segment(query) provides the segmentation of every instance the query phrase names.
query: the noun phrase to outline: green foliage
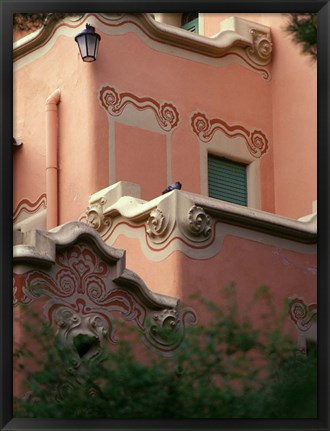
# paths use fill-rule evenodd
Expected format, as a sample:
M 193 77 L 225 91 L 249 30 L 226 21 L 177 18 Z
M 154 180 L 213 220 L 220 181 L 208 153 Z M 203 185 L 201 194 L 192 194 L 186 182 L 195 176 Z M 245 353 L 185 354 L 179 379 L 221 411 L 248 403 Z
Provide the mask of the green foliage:
M 316 354 L 307 357 L 296 353 L 296 344 L 284 331 L 283 318 L 275 315 L 271 296 L 266 286 L 261 287 L 247 305 L 256 314 L 255 310 L 262 310 L 262 324 L 255 325 L 237 305 L 235 285 L 230 285 L 224 293 L 225 303 L 221 308 L 214 303 L 199 297 L 208 317 L 208 323 L 189 328 L 178 353 L 173 358 L 164 358 L 154 353 L 140 359 L 136 353 L 136 343 L 140 343 L 139 334 L 127 329 L 127 337 L 123 337 L 116 346 L 110 345 L 110 351 L 104 351 L 100 361 L 84 359 L 84 353 L 91 341 L 88 336 L 81 336 L 70 350 L 57 342 L 50 327 L 43 323 L 26 325 L 27 333 L 40 344 L 42 355 L 29 350 L 24 343 L 15 350 L 15 361 L 17 373 L 22 373 L 31 393 L 31 397 L 15 398 L 15 417 L 91 418 L 317 418 L 317 361 Z M 35 361 L 39 368 L 33 372 L 25 366 L 26 360 Z
M 307 54 L 311 56 L 313 60 L 317 60 L 317 15 L 314 13 L 306 13 L 304 14 L 292 13 L 288 14 L 289 20 L 286 26 L 286 31 L 291 34 L 294 41 L 296 43 L 301 47 L 302 53 Z

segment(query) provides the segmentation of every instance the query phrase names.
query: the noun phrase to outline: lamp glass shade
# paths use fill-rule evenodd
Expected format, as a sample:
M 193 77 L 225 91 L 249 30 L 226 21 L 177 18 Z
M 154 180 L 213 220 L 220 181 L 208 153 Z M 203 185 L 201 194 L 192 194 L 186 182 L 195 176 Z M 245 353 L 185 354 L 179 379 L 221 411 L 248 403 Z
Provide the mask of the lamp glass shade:
M 97 55 L 100 41 L 101 37 L 95 31 L 94 27 L 90 26 L 87 23 L 86 29 L 76 36 L 75 39 L 79 47 L 80 53 L 83 61 L 88 62 L 92 62 L 96 60 Z

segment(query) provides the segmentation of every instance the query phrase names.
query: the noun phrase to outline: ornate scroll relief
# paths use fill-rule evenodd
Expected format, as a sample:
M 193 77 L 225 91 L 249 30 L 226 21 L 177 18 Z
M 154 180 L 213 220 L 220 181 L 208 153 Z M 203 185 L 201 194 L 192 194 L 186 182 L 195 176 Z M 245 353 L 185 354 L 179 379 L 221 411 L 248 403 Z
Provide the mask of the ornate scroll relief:
M 298 352 L 305 354 L 307 351 L 308 345 L 308 341 L 316 342 L 317 338 L 317 304 L 311 304 L 307 305 L 302 297 L 294 296 L 289 299 L 289 317 L 293 322 L 297 330 L 298 336 L 298 343 L 299 347 Z
M 105 197 L 103 197 L 96 200 L 92 200 L 87 208 L 86 212 L 87 220 L 87 224 L 96 230 L 102 235 L 106 234 L 109 230 L 111 228 L 112 222 L 110 217 L 104 215 L 103 210 L 105 205 L 107 201 Z
M 289 298 L 289 315 L 291 319 L 295 324 L 299 331 L 307 332 L 316 321 L 317 311 L 317 304 L 313 304 L 307 305 L 303 299 L 299 297 L 294 296 L 294 297 Z
M 205 211 L 201 206 L 193 205 L 189 210 L 187 216 L 185 227 L 185 235 L 193 241 L 204 241 L 210 238 L 212 232 L 212 228 L 211 217 L 205 213 Z
M 172 213 L 171 215 L 167 205 L 165 205 L 165 210 L 160 204 L 159 206 L 150 211 L 149 217 L 145 224 L 148 237 L 154 244 L 161 244 L 165 242 L 169 237 L 175 227 L 175 219 Z
M 247 55 L 251 60 L 257 64 L 261 65 L 265 65 L 269 63 L 271 59 L 272 51 L 272 43 L 271 39 L 270 32 L 266 33 L 255 29 L 251 29 L 250 32 L 252 36 L 253 42 L 252 46 L 246 48 Z
M 32 305 L 36 301 L 42 301 L 47 322 L 56 327 L 57 334 L 64 344 L 75 349 L 76 357 L 95 358 L 99 355 L 101 344 L 116 341 L 116 330 L 114 322 L 118 318 L 134 323 L 139 330 L 146 345 L 165 355 L 170 355 L 178 348 L 185 334 L 185 325 L 196 321 L 195 313 L 189 309 L 181 309 L 177 299 L 151 292 L 138 275 L 124 268 L 124 252 L 106 246 L 95 230 L 83 223 L 72 222 L 44 234 L 48 241 L 52 238 L 57 248 L 53 263 L 48 263 L 48 269 L 36 270 L 37 253 L 34 258 L 30 253 L 24 261 L 24 249 L 14 254 L 14 264 L 19 255 L 18 272 L 14 270 L 14 304 L 23 303 Z M 169 321 L 166 317 L 155 319 L 155 315 L 163 316 L 168 315 L 176 316 L 175 324 L 170 324 L 170 331 L 162 331 Z M 79 337 L 85 337 L 83 345 L 78 346 Z M 38 237 L 38 245 L 43 244 Z M 19 268 L 23 264 L 23 272 Z M 34 247 L 30 244 L 29 249 Z M 27 235 L 27 239 L 32 237 Z
M 77 313 L 69 307 L 64 306 L 57 309 L 54 314 L 54 319 L 57 330 L 56 332 L 59 340 L 64 346 L 76 348 L 77 357 L 81 358 L 84 357 L 87 359 L 96 359 L 101 353 L 101 347 L 109 338 L 110 329 L 106 318 L 98 313 L 91 313 L 84 315 Z M 84 343 L 81 342 L 81 337 L 84 337 Z M 78 358 L 76 366 L 80 365 Z
M 150 343 L 162 346 L 162 349 L 166 352 L 169 347 L 172 344 L 178 348 L 180 344 L 183 336 L 182 331 L 183 326 L 181 322 L 189 322 L 189 324 L 196 324 L 197 321 L 195 312 L 190 308 L 186 308 L 180 311 L 176 310 L 170 309 L 165 309 L 160 312 L 153 315 L 153 323 L 150 328 L 147 338 Z
M 90 197 L 89 204 L 87 210 L 88 224 L 99 232 L 105 241 L 116 228 L 124 220 L 132 226 L 140 227 L 142 222 L 148 238 L 155 244 L 163 243 L 169 236 L 173 230 L 175 225 L 175 218 L 169 202 L 170 200 L 168 196 L 161 196 L 149 202 L 141 200 L 134 184 L 121 181 L 111 186 L 96 193 Z
M 180 191 L 176 190 L 158 197 L 150 201 L 144 201 L 129 194 L 133 184 L 120 182 L 94 194 L 90 199 L 90 203 L 99 201 L 100 197 L 104 197 L 106 203 L 103 208 L 103 215 L 111 219 L 111 229 L 100 231 L 105 242 L 113 244 L 119 234 L 124 234 L 130 237 L 139 237 L 149 257 L 149 253 L 162 252 L 171 244 L 171 249 L 180 250 L 191 248 L 195 250 L 201 246 L 196 244 L 204 243 L 203 248 L 214 239 L 213 219 L 205 211 L 203 207 L 195 204 L 194 199 Z M 98 224 L 89 224 L 96 229 Z
M 209 142 L 217 131 L 221 131 L 227 136 L 231 138 L 239 137 L 243 138 L 250 153 L 253 157 L 259 158 L 268 151 L 268 140 L 263 132 L 255 129 L 251 131 L 248 130 L 242 126 L 238 125 L 229 126 L 224 120 L 214 118 L 216 119 L 208 119 L 204 113 L 196 112 L 191 116 L 191 126 L 193 131 L 202 142 Z
M 166 228 L 165 219 L 165 217 L 163 213 L 160 208 L 156 208 L 150 212 L 150 215 L 146 223 L 146 231 L 147 233 L 151 239 L 155 239 L 163 234 Z
M 118 93 L 115 88 L 107 84 L 104 85 L 98 90 L 100 105 L 112 116 L 116 117 L 121 115 L 127 105 L 131 105 L 140 111 L 148 109 L 153 111 L 159 125 L 164 131 L 169 132 L 178 126 L 179 122 L 179 113 L 175 106 L 169 102 L 164 102 L 160 103 L 149 97 L 138 97 L 131 93 L 126 92 Z

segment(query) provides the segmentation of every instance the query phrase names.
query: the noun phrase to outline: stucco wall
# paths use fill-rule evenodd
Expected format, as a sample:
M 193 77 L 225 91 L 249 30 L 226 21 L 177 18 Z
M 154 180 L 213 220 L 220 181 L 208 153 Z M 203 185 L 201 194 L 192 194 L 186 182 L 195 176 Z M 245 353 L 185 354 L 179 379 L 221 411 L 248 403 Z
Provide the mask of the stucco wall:
M 208 120 L 223 121 L 229 126 L 260 130 L 267 137 L 269 148 L 260 160 L 260 179 L 261 209 L 289 217 L 298 218 L 312 212 L 312 202 L 316 200 L 316 65 L 300 54 L 298 49 L 283 31 L 284 17 L 279 14 L 237 14 L 244 18 L 271 27 L 273 42 L 273 56 L 270 68 L 271 80 L 265 80 L 260 73 L 237 63 L 237 56 L 231 55 L 215 59 L 155 40 L 141 25 L 129 18 L 122 20 L 120 26 L 115 22 L 104 22 L 92 14 L 88 17 L 102 37 L 98 59 L 89 65 L 81 61 L 74 38 L 84 24 L 73 24 L 69 21 L 59 26 L 50 41 L 14 62 L 14 136 L 25 143 L 14 155 L 14 208 L 24 200 L 35 201 L 45 192 L 45 99 L 58 87 L 62 93 L 58 109 L 59 129 L 59 224 L 79 218 L 84 211 L 89 195 L 120 180 L 138 180 L 142 186 L 142 198 L 150 199 L 163 190 L 169 182 L 180 180 L 184 190 L 203 194 L 204 168 L 200 166 L 203 144 L 192 130 L 191 117 L 194 112 L 203 112 Z M 110 115 L 100 104 L 100 89 L 108 83 L 122 98 L 121 113 Z M 219 32 L 220 22 L 229 16 L 225 14 L 202 14 L 205 36 L 211 36 Z M 177 112 L 177 123 L 166 130 L 161 127 L 157 117 L 164 102 Z M 143 164 L 137 158 L 126 165 L 121 164 L 125 146 L 131 154 L 136 145 L 134 134 L 141 140 L 140 148 L 150 145 L 153 151 L 143 150 Z M 227 136 L 228 145 L 236 145 Z
M 317 63 L 312 61 L 310 57 L 302 54 L 300 47 L 293 42 L 291 36 L 284 31 L 288 18 L 283 14 L 259 14 L 234 14 L 248 20 L 270 26 L 272 34 L 273 46 L 271 91 L 271 106 L 273 129 L 274 169 L 274 188 L 275 192 L 274 205 L 274 213 L 289 217 L 296 218 L 312 213 L 312 204 L 317 198 Z M 228 18 L 231 14 L 203 14 L 205 35 L 211 36 L 219 32 L 220 22 Z M 265 190 L 264 196 L 268 194 Z
M 241 232 L 237 231 L 237 236 L 225 235 L 220 251 L 215 256 L 205 259 L 189 257 L 176 250 L 163 260 L 151 262 L 141 250 L 141 244 L 138 239 L 130 238 L 130 234 L 127 230 L 127 236 L 120 235 L 114 243 L 114 247 L 123 248 L 130 251 L 127 254 L 127 265 L 142 276 L 152 290 L 165 294 L 177 296 L 187 301 L 190 294 L 200 291 L 207 297 L 219 301 L 222 290 L 231 283 L 236 283 L 239 290 L 239 301 L 245 303 L 254 291 L 262 285 L 268 285 L 274 295 L 276 305 L 281 309 L 284 299 L 296 294 L 303 296 L 307 302 L 316 302 L 316 277 L 317 271 L 316 250 L 311 246 L 300 245 L 300 250 L 289 250 L 290 245 L 274 237 L 273 244 L 262 243 L 262 239 L 250 240 L 239 236 Z
M 182 182 L 184 190 L 201 193 L 200 153 L 202 144 L 191 128 L 191 116 L 196 111 L 204 113 L 210 119 L 220 119 L 229 126 L 244 127 L 248 130 L 259 129 L 266 135 L 269 142 L 269 149 L 261 161 L 261 173 L 268 181 L 262 181 L 262 208 L 271 212 L 274 206 L 272 169 L 273 157 L 271 103 L 271 85 L 260 74 L 231 61 L 227 56 L 223 59 L 214 59 L 179 48 L 174 48 L 150 38 L 137 25 L 127 24 L 130 31 L 118 34 L 110 27 L 97 28 L 97 19 L 93 17 L 96 27 L 102 38 L 97 61 L 91 64 L 82 63 L 73 36 L 80 30 L 71 25 L 69 29 L 63 25 L 67 34 L 61 34 L 43 47 L 20 59 L 15 62 L 15 121 L 14 134 L 23 140 L 24 146 L 15 157 L 15 207 L 24 198 L 34 200 L 45 191 L 45 99 L 58 87 L 62 93 L 58 108 L 59 134 L 59 224 L 79 218 L 85 209 L 89 195 L 119 180 L 139 179 L 142 187 L 142 198 L 149 199 L 162 191 L 170 182 L 178 180 Z M 121 95 L 126 95 L 130 106 L 124 107 L 119 115 L 111 117 L 100 104 L 98 92 L 107 83 Z M 125 178 L 125 169 L 117 157 L 122 158 L 125 145 L 131 151 L 136 144 L 134 134 L 140 134 L 141 148 L 148 144 L 154 147 L 142 164 L 137 160 L 129 165 L 129 178 Z M 156 122 L 154 110 L 162 108 L 163 104 L 169 104 L 178 115 L 178 123 L 166 131 Z M 150 106 L 142 109 L 139 104 L 141 100 L 150 100 Z M 135 132 L 125 126 L 136 127 Z M 164 141 L 166 141 L 166 158 L 164 152 Z

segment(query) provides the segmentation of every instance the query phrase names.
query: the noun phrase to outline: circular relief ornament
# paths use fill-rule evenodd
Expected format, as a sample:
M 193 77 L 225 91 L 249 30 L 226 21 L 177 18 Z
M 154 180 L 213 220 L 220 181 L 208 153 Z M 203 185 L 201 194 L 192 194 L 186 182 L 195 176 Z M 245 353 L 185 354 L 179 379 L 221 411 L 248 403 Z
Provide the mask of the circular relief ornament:
M 148 235 L 151 239 L 156 240 L 164 235 L 167 226 L 165 217 L 162 211 L 158 208 L 152 210 L 146 223 L 146 231 Z
M 272 49 L 272 44 L 270 34 L 264 33 L 259 31 L 255 29 L 252 29 L 251 32 L 253 39 L 253 45 L 247 49 L 248 56 L 256 63 L 262 65 L 269 63 L 271 59 Z
M 88 207 L 86 212 L 87 220 L 87 224 L 94 228 L 96 230 L 103 236 L 110 228 L 112 224 L 111 216 L 104 216 L 103 211 L 103 205 L 107 202 L 103 197 L 99 202 L 95 203 Z
M 191 234 L 195 236 L 200 236 L 203 240 L 209 238 L 212 232 L 212 228 L 211 217 L 207 215 L 202 207 L 194 205 L 188 212 L 188 229 Z

